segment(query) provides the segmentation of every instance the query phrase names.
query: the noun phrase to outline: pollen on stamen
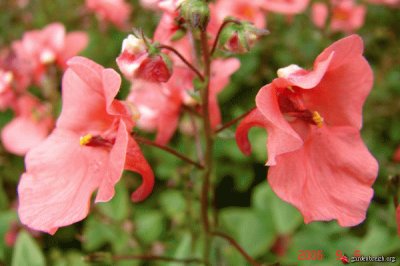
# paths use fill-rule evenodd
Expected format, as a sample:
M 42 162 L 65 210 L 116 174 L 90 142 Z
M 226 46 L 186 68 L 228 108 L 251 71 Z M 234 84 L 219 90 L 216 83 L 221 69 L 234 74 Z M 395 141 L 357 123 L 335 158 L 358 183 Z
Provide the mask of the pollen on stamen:
M 320 128 L 322 127 L 324 120 L 322 116 L 316 111 L 314 111 L 312 115 L 312 118 L 316 125 Z
M 89 144 L 89 143 L 93 137 L 91 134 L 87 134 L 85 135 L 80 137 L 80 138 L 79 142 L 81 146 L 85 146 L 85 145 Z

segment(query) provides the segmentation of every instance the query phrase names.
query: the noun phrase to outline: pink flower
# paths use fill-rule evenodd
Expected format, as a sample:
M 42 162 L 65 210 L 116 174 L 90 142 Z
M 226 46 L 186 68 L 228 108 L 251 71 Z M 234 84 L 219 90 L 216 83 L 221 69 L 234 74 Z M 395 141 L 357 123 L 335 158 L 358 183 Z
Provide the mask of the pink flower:
M 328 8 L 326 4 L 324 3 L 314 3 L 312 6 L 312 20 L 316 27 L 317 26 L 319 28 L 324 28 L 329 14 L 328 13 Z
M 157 10 L 159 9 L 158 4 L 159 4 L 159 0 L 140 0 L 140 5 L 143 7 L 149 9 L 158 11 Z
M 336 1 L 332 1 L 332 6 L 330 27 L 333 32 L 341 31 L 346 33 L 350 33 L 355 31 L 361 27 L 364 23 L 365 16 L 366 10 L 365 6 L 361 5 L 356 5 L 353 0 L 340 0 Z M 315 3 L 312 8 L 312 18 L 315 25 L 320 28 L 323 28 L 326 22 L 328 15 L 328 8 L 326 4 L 320 3 Z
M 90 10 L 96 13 L 100 20 L 110 22 L 116 26 L 122 29 L 128 27 L 128 23 L 130 15 L 132 11 L 132 6 L 123 0 L 86 0 L 86 7 Z
M 187 93 L 187 89 L 192 89 L 192 81 L 194 76 L 190 69 L 183 67 L 176 67 L 171 79 L 166 83 L 161 83 L 149 82 L 142 80 L 138 80 L 134 82 L 127 100 L 132 103 L 137 107 L 140 114 L 137 124 L 140 129 L 150 132 L 157 131 L 156 142 L 163 145 L 167 144 L 175 132 L 178 125 L 182 104 L 186 103 L 187 104 L 191 104 L 190 100 L 194 101 Z
M 26 90 L 31 81 L 31 70 L 29 66 L 25 61 L 20 59 L 13 53 L 6 49 L 5 53 L 0 55 L 0 110 L 2 111 L 8 108 L 15 108 L 17 98 L 19 94 L 23 94 Z
M 149 132 L 157 131 L 156 142 L 163 145 L 167 144 L 175 132 L 177 128 L 181 111 L 182 105 L 195 106 L 197 102 L 190 95 L 193 90 L 193 81 L 194 75 L 192 71 L 185 67 L 176 67 L 171 79 L 166 83 L 161 84 L 152 82 L 138 81 L 134 82 L 127 100 L 137 106 L 140 116 L 138 123 L 138 127 Z M 222 60 L 218 59 L 213 62 L 211 66 L 210 91 L 209 98 L 209 111 L 212 128 L 214 129 L 221 123 L 221 115 L 217 97 L 218 95 L 229 82 L 230 76 L 239 68 L 240 64 L 239 60 L 231 58 L 231 59 Z
M 253 23 L 257 27 L 263 29 L 266 25 L 265 20 L 265 16 L 264 12 L 260 9 L 260 5 L 255 1 L 239 0 L 235 1 L 225 0 L 218 0 L 215 4 L 211 4 L 210 8 L 211 10 L 211 20 L 209 26 L 209 30 L 216 33 L 219 27 L 222 23 L 226 17 L 234 17 L 240 20 L 247 21 Z
M 218 102 L 218 94 L 228 85 L 229 81 L 231 75 L 239 69 L 240 65 L 240 61 L 235 58 L 231 58 L 223 60 L 221 59 L 214 60 L 211 65 L 210 87 L 209 102 L 209 110 L 212 129 L 216 129 L 221 122 L 221 114 Z
M 167 82 L 171 75 L 171 66 L 170 61 L 165 54 L 160 53 L 154 54 L 149 54 L 148 49 L 143 39 L 135 37 L 134 35 L 130 34 L 123 42 L 121 54 L 119 56 L 116 61 L 121 71 L 127 79 L 132 81 L 137 78 L 153 82 Z
M 302 13 L 307 8 L 309 1 L 310 0 L 258 0 L 261 7 L 267 11 L 277 13 L 290 15 Z
M 11 71 L 7 71 L 2 69 L 0 69 L 0 110 L 4 110 L 10 106 L 11 106 L 15 99 L 15 97 L 14 93 L 12 89 L 12 84 L 14 77 L 13 73 Z
M 361 5 L 356 5 L 353 0 L 340 0 L 333 4 L 332 17 L 330 26 L 333 31 L 342 31 L 347 33 L 352 32 L 360 28 L 364 23 L 365 16 L 366 10 L 365 6 Z
M 89 209 L 91 195 L 97 190 L 95 202 L 107 202 L 114 196 L 114 186 L 119 180 L 124 169 L 137 172 L 143 176 L 143 184 L 131 195 L 134 201 L 142 200 L 150 194 L 154 183 L 153 173 L 135 141 L 129 133 L 134 124 L 130 105 L 114 99 L 120 87 L 121 80 L 119 75 L 112 69 L 105 69 L 101 66 L 85 58 L 75 57 L 68 61 L 68 68 L 63 78 L 63 107 L 53 132 L 42 142 L 29 151 L 25 159 L 26 171 L 22 176 L 18 187 L 19 201 L 18 213 L 22 223 L 34 229 L 54 234 L 58 228 L 81 220 L 87 216 Z
M 254 126 L 264 127 L 269 132 L 267 144 L 269 172 L 268 180 L 272 188 L 279 197 L 297 207 L 303 215 L 306 223 L 316 220 L 328 220 L 337 219 L 341 226 L 355 226 L 365 219 L 366 211 L 373 195 L 372 185 L 376 179 L 378 168 L 377 162 L 369 152 L 362 140 L 359 133 L 362 123 L 362 106 L 372 87 L 373 79 L 371 68 L 363 56 L 363 42 L 359 36 L 353 35 L 336 42 L 322 52 L 314 62 L 314 69 L 309 71 L 294 65 L 278 70 L 278 78 L 260 90 L 256 98 L 257 109 L 244 119 L 237 129 L 236 138 L 240 148 L 246 155 L 252 151 L 247 136 L 249 129 Z
M 140 116 L 138 123 L 138 127 L 149 132 L 157 131 L 156 142 L 160 144 L 167 144 L 176 130 L 179 119 L 180 109 L 182 104 L 182 100 L 178 95 L 171 92 L 160 83 L 141 81 L 134 82 L 131 91 L 127 100 L 133 103 L 137 106 Z
M 53 127 L 53 120 L 47 107 L 42 104 L 35 98 L 27 94 L 17 99 L 17 105 L 13 108 L 16 115 L 11 122 L 10 122 L 1 130 L 1 138 L 3 145 L 7 151 L 17 155 L 23 156 L 32 148 L 37 145 L 46 138 Z
M 70 58 L 76 55 L 87 46 L 88 40 L 86 33 L 80 32 L 74 32 L 66 34 L 64 25 L 57 23 L 52 23 L 43 29 L 26 32 L 21 40 L 13 43 L 13 48 L 18 57 L 23 60 L 30 63 L 36 81 L 40 82 L 48 66 L 55 63 L 61 67 L 66 68 L 66 61 Z

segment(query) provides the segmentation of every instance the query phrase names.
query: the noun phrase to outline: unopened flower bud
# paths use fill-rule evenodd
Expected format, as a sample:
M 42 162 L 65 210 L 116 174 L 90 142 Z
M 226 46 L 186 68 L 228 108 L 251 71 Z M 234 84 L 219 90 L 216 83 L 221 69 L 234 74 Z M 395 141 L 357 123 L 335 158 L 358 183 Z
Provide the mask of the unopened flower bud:
M 151 44 L 144 36 L 142 38 L 138 38 L 139 35 L 130 35 L 123 41 L 121 54 L 119 56 L 116 60 L 121 71 L 127 79 L 131 80 L 138 78 L 154 82 L 167 82 L 172 74 L 172 65 L 168 56 L 160 52 L 156 45 Z
M 198 28 L 203 31 L 206 30 L 210 17 L 210 12 L 208 4 L 203 0 L 186 0 L 182 2 L 180 9 L 180 13 L 183 18 L 187 21 L 192 28 Z
M 241 22 L 240 24 L 236 23 L 228 26 L 223 30 L 220 40 L 220 45 L 226 50 L 237 53 L 244 53 L 249 51 L 256 42 L 258 38 L 269 33 L 268 30 L 256 28 L 254 25 L 248 22 Z

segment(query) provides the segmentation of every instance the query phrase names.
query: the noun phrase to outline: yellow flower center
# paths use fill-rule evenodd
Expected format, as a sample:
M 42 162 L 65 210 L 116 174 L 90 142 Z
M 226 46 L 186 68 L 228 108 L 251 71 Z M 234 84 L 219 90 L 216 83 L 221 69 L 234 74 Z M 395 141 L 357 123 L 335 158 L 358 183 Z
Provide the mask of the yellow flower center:
M 315 110 L 312 114 L 312 119 L 319 128 L 321 128 L 323 124 L 324 120 L 322 116 L 316 111 Z
M 85 135 L 80 137 L 79 142 L 81 146 L 85 146 L 85 145 L 89 144 L 89 143 L 93 137 L 91 134 L 87 134 Z

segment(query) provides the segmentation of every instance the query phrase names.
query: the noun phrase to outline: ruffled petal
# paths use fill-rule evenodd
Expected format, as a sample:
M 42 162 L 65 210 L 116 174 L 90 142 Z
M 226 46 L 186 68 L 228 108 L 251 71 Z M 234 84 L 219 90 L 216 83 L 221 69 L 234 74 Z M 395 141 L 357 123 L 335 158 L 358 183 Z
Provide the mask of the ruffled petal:
M 103 68 L 95 63 L 87 59 L 78 57 L 75 57 L 68 62 L 70 68 L 64 73 L 62 88 L 63 108 L 57 123 L 57 127 L 71 130 L 83 134 L 101 132 L 106 130 L 112 123 L 114 119 L 106 110 L 106 97 L 102 82 L 102 74 Z M 110 90 L 116 90 L 112 86 Z
M 268 160 L 267 165 L 276 165 L 276 156 L 299 149 L 303 145 L 303 141 L 301 138 L 285 119 L 279 107 L 278 101 L 274 85 L 267 85 L 260 89 L 260 90 L 256 97 L 256 105 L 258 109 L 268 122 L 267 124 L 268 138 L 267 144 L 268 156 Z
M 261 127 L 267 129 L 268 125 L 268 121 L 261 113 L 258 109 L 255 109 L 247 115 L 240 123 L 237 128 L 236 133 L 235 135 L 237 144 L 240 150 L 246 155 L 250 155 L 251 153 L 251 145 L 249 140 L 248 137 L 249 130 L 253 127 Z
M 129 137 L 128 142 L 128 147 L 126 157 L 125 165 L 125 169 L 131 171 L 136 172 L 142 176 L 142 184 L 132 193 L 131 197 L 132 201 L 137 202 L 141 201 L 148 197 L 151 193 L 154 185 L 154 175 L 152 170 L 150 166 L 144 157 L 138 145 L 135 140 L 131 137 Z
M 373 73 L 368 63 L 362 55 L 363 47 L 362 41 L 357 35 L 353 35 L 337 42 L 332 45 L 321 54 L 316 61 L 318 62 L 323 61 L 329 53 L 334 53 L 328 70 L 319 84 L 311 90 L 308 90 L 304 95 L 306 106 L 309 110 L 318 111 L 324 119 L 326 124 L 332 126 L 351 126 L 360 129 L 362 125 L 362 107 L 373 85 Z
M 51 135 L 43 142 L 29 151 L 25 159 L 26 171 L 22 176 L 18 187 L 19 201 L 18 213 L 22 223 L 34 229 L 54 234 L 57 228 L 71 224 L 81 220 L 87 216 L 89 209 L 91 196 L 105 176 L 108 171 L 108 162 L 107 164 L 108 153 L 105 149 L 101 149 L 87 146 L 81 146 L 79 143 L 80 136 L 70 131 L 65 130 L 55 129 Z
M 306 223 L 318 220 L 326 221 L 336 219 L 341 226 L 354 226 L 365 220 L 366 212 L 373 195 L 372 185 L 376 179 L 378 168 L 378 164 L 363 143 L 358 130 L 350 127 L 329 128 L 325 127 L 322 128 L 314 128 L 312 135 L 304 144 L 303 148 L 277 157 L 277 165 L 269 167 L 268 180 L 272 188 L 279 197 L 297 207 L 303 215 Z
M 96 197 L 95 202 L 107 202 L 113 198 L 115 192 L 114 187 L 121 177 L 124 168 L 127 150 L 128 142 L 128 134 L 127 129 L 125 124 L 121 119 L 118 129 L 115 142 L 111 150 L 107 159 L 107 172 L 104 177 L 101 181 L 98 192 Z
M 305 89 L 309 89 L 313 88 L 319 84 L 320 83 L 329 67 L 331 61 L 334 55 L 333 51 L 325 60 L 320 60 L 315 62 L 313 71 L 299 71 L 294 73 L 290 75 L 286 78 L 290 86 L 296 86 Z

